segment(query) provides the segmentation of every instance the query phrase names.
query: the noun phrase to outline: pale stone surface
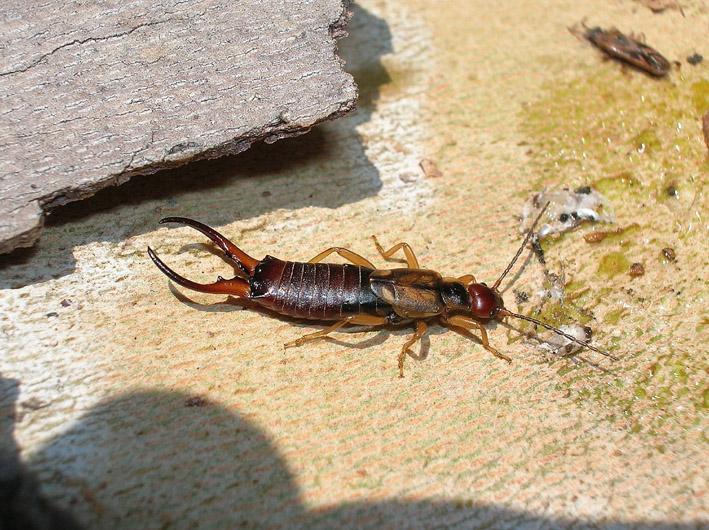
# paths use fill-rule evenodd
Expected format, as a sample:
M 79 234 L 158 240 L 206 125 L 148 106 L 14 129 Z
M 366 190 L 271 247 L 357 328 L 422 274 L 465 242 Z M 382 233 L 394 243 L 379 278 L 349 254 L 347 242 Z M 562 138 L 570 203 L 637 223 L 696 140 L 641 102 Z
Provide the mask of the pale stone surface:
M 136 2 L 5 2 L 2 9 L 3 29 L 0 39 L 0 209 L 0 253 L 33 244 L 42 228 L 43 211 L 91 195 L 105 186 L 123 183 L 134 175 L 151 173 L 197 160 L 241 152 L 260 139 L 269 142 L 306 132 L 315 124 L 344 115 L 355 108 L 357 91 L 351 76 L 344 72 L 335 48 L 335 39 L 344 35 L 349 0 L 241 0 L 237 2 L 175 1 Z

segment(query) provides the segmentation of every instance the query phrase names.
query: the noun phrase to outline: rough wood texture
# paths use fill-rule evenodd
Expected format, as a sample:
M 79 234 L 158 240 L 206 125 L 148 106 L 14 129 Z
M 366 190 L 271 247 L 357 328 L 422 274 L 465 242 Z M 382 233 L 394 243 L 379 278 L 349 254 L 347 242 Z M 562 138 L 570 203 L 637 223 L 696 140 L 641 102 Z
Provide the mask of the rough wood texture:
M 0 231 L 0 252 L 34 244 L 42 228 L 44 210 L 91 195 L 104 186 L 123 183 L 133 175 L 149 173 L 193 160 L 241 152 L 258 140 L 269 142 L 306 132 L 316 123 L 341 116 L 355 108 L 357 91 L 351 76 L 344 72 L 335 50 L 335 39 L 344 35 L 349 0 L 284 1 L 276 0 L 242 0 L 238 2 L 138 2 L 62 3 L 39 4 L 15 1 L 3 6 L 3 31 L 0 37 L 0 94 L 2 117 L 0 124 Z

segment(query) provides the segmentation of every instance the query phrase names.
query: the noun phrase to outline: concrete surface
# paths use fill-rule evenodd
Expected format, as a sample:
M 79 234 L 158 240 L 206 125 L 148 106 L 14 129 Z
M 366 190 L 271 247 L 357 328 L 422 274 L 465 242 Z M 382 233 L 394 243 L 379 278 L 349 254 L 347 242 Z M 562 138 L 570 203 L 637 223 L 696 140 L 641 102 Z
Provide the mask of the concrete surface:
M 2 373 L 16 393 L 9 418 L 22 462 L 35 473 L 47 498 L 90 528 L 207 528 L 243 526 L 269 528 L 707 528 L 707 368 L 707 157 L 700 121 L 709 106 L 707 60 L 693 67 L 684 59 L 696 51 L 705 54 L 708 14 L 702 2 L 657 14 L 635 2 L 443 2 L 362 0 L 357 5 L 340 50 L 361 91 L 358 112 L 298 138 L 255 147 L 238 156 L 194 164 L 155 178 L 140 178 L 55 212 L 38 247 L 3 257 L 1 306 Z M 406 359 L 404 380 L 397 377 L 396 356 L 410 329 L 337 334 L 330 340 L 284 351 L 282 344 L 320 327 L 242 308 L 236 301 L 174 288 L 145 256 L 148 244 L 177 271 L 202 282 L 232 272 L 194 230 L 158 228 L 157 220 L 168 215 L 191 216 L 219 229 L 251 254 L 306 260 L 330 245 L 346 246 L 380 264 L 369 236 L 375 233 L 384 244 L 405 240 L 413 246 L 422 265 L 452 275 L 474 273 L 480 280 L 495 281 L 521 242 L 518 217 L 529 195 L 540 188 L 592 185 L 610 199 L 617 223 L 585 225 L 543 245 L 550 272 L 565 276 L 563 305 L 540 296 L 549 291 L 541 266 L 531 257 L 504 294 L 510 308 L 561 324 L 580 321 L 594 330 L 594 343 L 621 358 L 614 363 L 586 354 L 607 372 L 553 357 L 516 331 L 500 324 L 489 329 L 491 343 L 514 360 L 510 366 L 488 354 L 476 339 L 434 326 L 423 342 L 424 360 Z M 624 32 L 644 33 L 647 42 L 681 65 L 661 81 L 608 60 L 566 29 L 586 17 L 588 25 L 616 26 Z M 583 236 L 608 231 L 603 240 L 590 244 Z M 635 262 L 644 264 L 644 276 L 627 274 Z M 661 255 L 670 246 L 677 254 L 673 262 Z

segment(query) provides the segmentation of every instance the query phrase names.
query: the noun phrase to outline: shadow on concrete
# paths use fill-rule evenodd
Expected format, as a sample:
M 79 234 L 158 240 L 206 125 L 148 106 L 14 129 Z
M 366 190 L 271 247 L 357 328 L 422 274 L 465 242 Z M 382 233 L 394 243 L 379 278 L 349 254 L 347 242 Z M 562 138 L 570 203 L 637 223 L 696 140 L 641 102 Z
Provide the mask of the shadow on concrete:
M 16 403 L 19 392 L 19 381 L 0 376 L 0 527 L 4 530 L 77 530 L 81 528 L 70 513 L 57 507 L 48 501 L 40 492 L 40 486 L 34 475 L 25 468 L 20 461 L 18 448 L 13 435 L 14 425 L 17 418 Z M 24 406 L 30 410 L 34 406 L 29 403 Z
M 392 51 L 391 34 L 386 21 L 353 4 L 354 16 L 347 28 L 351 36 L 339 41 L 339 50 L 360 89 L 359 108 L 354 114 L 339 119 L 336 127 L 324 124 L 301 136 L 281 140 L 273 144 L 259 143 L 242 153 L 213 160 L 198 161 L 179 168 L 160 171 L 152 175 L 135 177 L 120 186 L 103 189 L 92 197 L 56 208 L 48 215 L 46 227 L 61 232 L 61 246 L 52 245 L 46 231 L 35 247 L 0 256 L 0 289 L 17 288 L 70 274 L 74 271 L 75 261 L 71 251 L 76 247 L 99 241 L 117 242 L 154 230 L 164 213 L 180 214 L 169 209 L 177 204 L 174 197 L 190 193 L 193 211 L 198 210 L 199 194 L 224 191 L 221 208 L 212 201 L 199 219 L 213 226 L 228 224 L 237 219 L 248 219 L 279 209 L 293 210 L 313 206 L 335 208 L 377 194 L 382 186 L 378 170 L 366 156 L 362 139 L 356 131 L 357 126 L 369 121 L 375 108 L 380 86 L 390 80 L 380 58 Z M 244 181 L 259 182 L 284 171 L 295 177 L 279 184 L 289 189 L 259 191 L 237 212 L 233 206 L 234 187 Z M 335 179 L 323 168 L 345 158 L 345 164 L 335 168 L 341 175 Z M 96 215 L 116 211 L 115 222 L 96 221 Z M 144 205 L 150 202 L 160 202 L 153 215 L 146 215 Z M 76 227 L 77 222 L 88 226 Z
M 234 411 L 229 411 L 198 396 L 154 391 L 119 396 L 101 403 L 41 449 L 28 463 L 40 478 L 45 497 L 69 507 L 86 528 L 218 528 L 317 529 L 340 528 L 540 528 L 687 529 L 700 527 L 703 523 L 671 524 L 662 521 L 598 522 L 549 518 L 525 512 L 469 501 L 460 502 L 387 500 L 374 502 L 360 501 L 312 510 L 303 505 L 301 492 L 283 458 L 264 431 Z M 16 462 L 17 453 L 12 436 L 12 406 L 17 395 L 16 381 L 0 380 L 4 389 L 2 447 L 15 448 L 8 452 Z M 69 526 L 28 526 L 24 528 L 78 528 L 70 515 L 45 502 L 47 509 L 62 516 Z M 341 480 L 353 480 L 359 470 L 353 469 Z M 15 466 L 25 478 L 31 476 L 18 462 Z M 15 528 L 2 519 L 3 528 Z

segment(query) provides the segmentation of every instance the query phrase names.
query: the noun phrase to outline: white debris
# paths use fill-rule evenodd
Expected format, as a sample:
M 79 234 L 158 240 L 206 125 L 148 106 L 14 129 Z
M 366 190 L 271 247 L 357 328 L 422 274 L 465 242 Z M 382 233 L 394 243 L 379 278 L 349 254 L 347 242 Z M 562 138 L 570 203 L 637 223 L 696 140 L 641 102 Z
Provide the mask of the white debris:
M 572 341 L 561 335 L 549 331 L 539 338 L 540 342 L 539 346 L 555 355 L 566 356 L 572 356 L 584 347 Z M 564 325 L 558 327 L 561 331 L 584 343 L 590 342 L 592 335 L 592 331 L 590 327 L 582 326 L 578 324 Z
M 585 221 L 615 222 L 615 219 L 610 208 L 608 199 L 598 192 L 586 186 L 573 190 L 566 188 L 558 190 L 545 189 L 534 194 L 525 204 L 522 211 L 521 231 L 526 231 L 541 209 L 548 201 L 549 205 L 541 222 L 548 221 L 539 228 L 536 238 L 542 238 L 549 234 L 565 232 L 574 228 Z

